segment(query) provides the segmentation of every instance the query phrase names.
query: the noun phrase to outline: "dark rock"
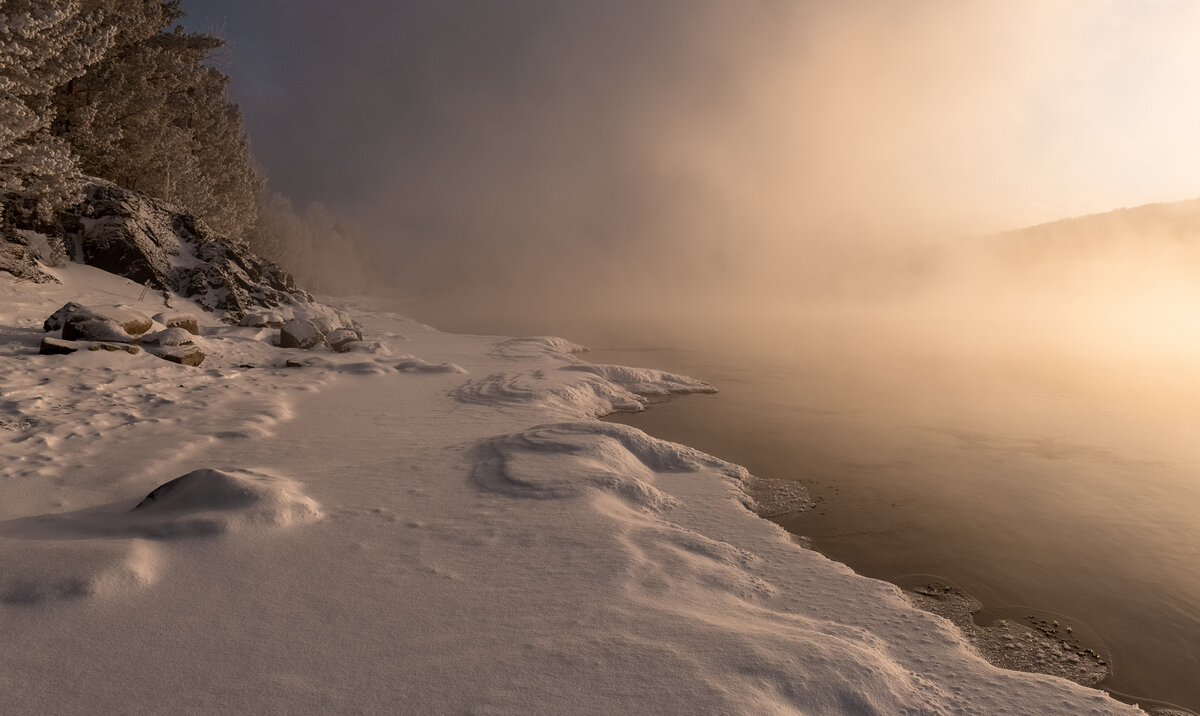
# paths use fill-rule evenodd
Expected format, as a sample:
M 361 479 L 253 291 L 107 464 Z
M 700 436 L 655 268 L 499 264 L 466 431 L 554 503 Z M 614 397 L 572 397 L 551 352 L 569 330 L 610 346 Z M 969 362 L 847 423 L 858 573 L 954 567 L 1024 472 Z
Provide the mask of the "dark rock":
M 312 321 L 305 319 L 293 319 L 286 322 L 281 328 L 279 347 L 284 348 L 292 348 L 309 349 L 325 345 L 324 335 Z
M 285 367 L 292 368 L 299 368 L 304 367 L 304 364 L 300 362 L 293 360 L 289 359 L 285 361 Z
M 40 346 L 39 353 L 45 355 L 65 355 L 73 353 L 79 350 L 83 345 L 70 341 L 49 337 L 45 337 L 42 341 Z
M 181 240 L 172 229 L 171 218 L 175 212 L 169 204 L 118 187 L 114 184 L 94 180 L 85 186 L 86 197 L 80 205 L 64 213 L 62 219 L 68 239 L 68 246 L 77 246 L 82 255 L 72 256 L 76 260 L 159 289 L 172 287 L 164 280 L 173 267 L 173 259 L 181 253 Z
M 43 328 L 44 332 L 49 332 L 63 328 L 68 317 L 82 310 L 87 311 L 85 307 L 74 302 L 68 302 L 44 321 Z
M 168 328 L 176 327 L 181 328 L 194 335 L 199 335 L 199 326 L 197 317 L 191 314 L 180 312 L 161 312 L 153 316 L 153 320 L 163 325 Z
M 349 352 L 351 343 L 362 341 L 361 335 L 348 328 L 336 328 L 325 336 L 325 339 L 333 351 L 340 352 Z
M 101 350 L 110 352 L 123 351 L 133 355 L 139 354 L 141 349 L 137 346 L 121 343 L 93 342 L 87 346 L 89 351 L 99 351 Z

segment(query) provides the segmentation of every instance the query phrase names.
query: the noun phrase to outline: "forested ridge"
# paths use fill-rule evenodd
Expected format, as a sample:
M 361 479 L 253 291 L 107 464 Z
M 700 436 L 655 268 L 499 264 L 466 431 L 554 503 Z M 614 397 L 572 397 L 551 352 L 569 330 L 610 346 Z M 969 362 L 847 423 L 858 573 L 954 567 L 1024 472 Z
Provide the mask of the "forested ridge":
M 254 160 L 240 109 L 228 96 L 229 77 L 209 61 L 212 52 L 224 44 L 219 37 L 185 30 L 179 23 L 186 13 L 180 0 L 0 0 L 0 230 L 31 229 L 53 236 L 61 233 L 58 213 L 81 200 L 84 177 L 96 177 L 177 205 L 217 234 L 248 243 L 254 251 L 285 266 L 316 291 L 333 291 L 362 285 L 367 273 L 354 231 L 317 205 L 298 212 L 286 198 L 272 191 Z

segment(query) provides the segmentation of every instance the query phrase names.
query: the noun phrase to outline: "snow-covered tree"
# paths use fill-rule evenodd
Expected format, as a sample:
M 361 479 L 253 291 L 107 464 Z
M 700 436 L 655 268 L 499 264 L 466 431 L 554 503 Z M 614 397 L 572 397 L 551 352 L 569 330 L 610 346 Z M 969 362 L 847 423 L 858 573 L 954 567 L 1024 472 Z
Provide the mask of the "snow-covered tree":
M 223 43 L 217 38 L 170 28 L 183 14 L 179 3 L 138 0 L 90 0 L 97 3 L 108 2 L 108 23 L 121 28 L 115 47 L 85 75 L 60 88 L 55 99 L 60 112 L 53 130 L 71 144 L 85 171 L 181 205 L 219 233 L 242 239 L 254 224 L 261 179 L 254 164 L 239 108 L 227 98 L 227 76 L 205 63 L 206 55 Z
M 55 117 L 54 95 L 57 89 L 83 74 L 88 67 L 99 61 L 116 40 L 117 30 L 104 22 L 104 14 L 96 7 L 87 7 L 79 0 L 3 0 L 0 4 L 0 193 L 20 199 L 35 210 L 38 220 L 47 220 L 55 210 L 77 198 L 79 170 L 67 143 L 50 133 Z

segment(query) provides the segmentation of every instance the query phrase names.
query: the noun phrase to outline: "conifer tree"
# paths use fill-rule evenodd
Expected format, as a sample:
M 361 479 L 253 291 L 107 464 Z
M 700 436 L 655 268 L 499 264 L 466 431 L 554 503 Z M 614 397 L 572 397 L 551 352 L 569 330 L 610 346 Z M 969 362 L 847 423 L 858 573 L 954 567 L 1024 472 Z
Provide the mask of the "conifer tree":
M 122 29 L 114 48 L 83 76 L 60 89 L 55 99 L 60 113 L 54 129 L 78 153 L 83 171 L 178 204 L 208 224 L 215 232 L 243 240 L 255 221 L 257 201 L 262 182 L 251 155 L 239 108 L 228 99 L 226 75 L 204 63 L 208 54 L 223 43 L 220 39 L 171 27 L 183 14 L 178 1 L 108 0 L 108 22 Z
M 48 221 L 56 210 L 78 198 L 78 167 L 67 143 L 50 133 L 55 117 L 54 95 L 57 89 L 83 74 L 88 67 L 98 61 L 116 40 L 117 29 L 104 23 L 104 14 L 94 7 L 86 9 L 79 0 L 5 0 L 0 6 L 0 192 L 31 207 L 38 221 Z

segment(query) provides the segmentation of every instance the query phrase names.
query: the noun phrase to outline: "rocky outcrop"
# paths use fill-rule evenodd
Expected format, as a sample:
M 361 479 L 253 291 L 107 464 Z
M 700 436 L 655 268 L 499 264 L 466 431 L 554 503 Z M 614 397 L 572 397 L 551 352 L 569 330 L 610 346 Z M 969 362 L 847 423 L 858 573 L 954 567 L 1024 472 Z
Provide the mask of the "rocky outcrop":
M 101 180 L 91 178 L 85 186 L 86 199 L 60 216 L 72 258 L 159 290 L 173 291 L 191 299 L 208 311 L 223 312 L 226 319 L 235 323 L 252 309 L 311 304 L 312 296 L 297 288 L 293 278 L 278 266 L 253 254 L 245 244 L 214 234 L 172 204 L 147 197 Z
M 39 263 L 35 254 L 26 245 L 14 240 L 6 240 L 6 237 L 0 236 L 0 271 L 7 272 L 19 279 L 39 283 L 59 283 L 58 279 L 45 272 Z

